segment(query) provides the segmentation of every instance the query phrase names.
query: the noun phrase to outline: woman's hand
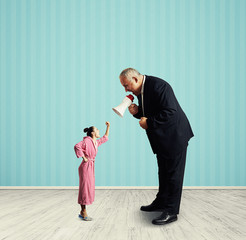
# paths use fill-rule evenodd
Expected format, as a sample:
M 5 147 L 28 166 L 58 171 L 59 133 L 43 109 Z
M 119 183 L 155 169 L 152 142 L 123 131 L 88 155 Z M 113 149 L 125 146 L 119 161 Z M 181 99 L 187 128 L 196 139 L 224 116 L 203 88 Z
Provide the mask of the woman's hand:
M 84 155 L 83 160 L 86 162 L 88 162 L 88 160 Z
M 137 114 L 138 112 L 138 106 L 135 104 L 131 104 L 128 108 L 130 113 L 133 115 Z
M 110 123 L 107 121 L 106 123 L 107 127 L 110 127 Z

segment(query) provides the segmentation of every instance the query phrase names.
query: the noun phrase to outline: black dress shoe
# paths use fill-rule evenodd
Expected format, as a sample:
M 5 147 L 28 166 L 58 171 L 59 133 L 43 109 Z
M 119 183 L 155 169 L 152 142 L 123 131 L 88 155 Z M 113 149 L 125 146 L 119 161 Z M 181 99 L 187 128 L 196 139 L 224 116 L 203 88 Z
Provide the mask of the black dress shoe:
M 177 220 L 177 215 L 175 214 L 171 214 L 173 215 L 166 213 L 168 212 L 163 212 L 160 216 L 152 221 L 153 224 L 158 225 L 162 225 L 167 224 L 173 222 Z
M 145 206 L 141 206 L 140 210 L 148 212 L 160 212 L 164 211 L 164 208 L 159 206 L 154 202 L 156 201 L 154 201 L 149 205 Z

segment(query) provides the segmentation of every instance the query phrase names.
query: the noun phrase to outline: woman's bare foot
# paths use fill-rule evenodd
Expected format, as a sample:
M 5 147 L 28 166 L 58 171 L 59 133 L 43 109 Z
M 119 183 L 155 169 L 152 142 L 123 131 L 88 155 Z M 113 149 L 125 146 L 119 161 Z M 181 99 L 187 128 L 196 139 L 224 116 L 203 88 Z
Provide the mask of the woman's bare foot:
M 83 218 L 88 217 L 86 210 L 84 211 L 81 210 L 80 214 L 81 214 Z

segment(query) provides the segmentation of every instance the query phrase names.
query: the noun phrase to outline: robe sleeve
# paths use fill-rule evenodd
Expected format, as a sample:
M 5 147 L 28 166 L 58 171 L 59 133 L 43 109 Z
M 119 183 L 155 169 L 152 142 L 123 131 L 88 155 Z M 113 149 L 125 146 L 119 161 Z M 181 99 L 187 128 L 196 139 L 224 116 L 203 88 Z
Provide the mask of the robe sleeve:
M 83 157 L 85 154 L 84 154 L 86 151 L 86 143 L 83 141 L 82 141 L 78 143 L 74 146 L 75 155 L 76 153 L 77 158 Z
M 97 139 L 98 146 L 99 146 L 104 143 L 108 141 L 108 136 L 104 135 L 103 137 L 98 140 Z

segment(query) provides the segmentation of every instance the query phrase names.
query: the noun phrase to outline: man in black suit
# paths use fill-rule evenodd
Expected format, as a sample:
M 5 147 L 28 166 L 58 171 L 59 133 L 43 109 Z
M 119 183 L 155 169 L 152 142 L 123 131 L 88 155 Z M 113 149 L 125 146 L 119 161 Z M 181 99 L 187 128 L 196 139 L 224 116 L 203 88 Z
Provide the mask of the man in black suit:
M 121 72 L 119 78 L 126 92 L 129 91 L 138 97 L 139 106 L 132 104 L 129 108 L 129 112 L 136 118 L 140 119 L 139 123 L 142 128 L 146 130 L 147 135 L 154 154 L 157 156 L 159 181 L 159 190 L 154 201 L 150 205 L 141 207 L 141 210 L 149 212 L 156 211 L 163 211 L 160 216 L 152 221 L 153 224 L 160 225 L 169 223 L 177 220 L 177 215 L 179 212 L 182 189 L 186 157 L 186 153 L 189 139 L 194 136 L 191 127 L 187 118 L 180 106 L 170 85 L 165 81 L 159 78 L 140 74 L 138 71 L 132 68 L 127 68 Z

